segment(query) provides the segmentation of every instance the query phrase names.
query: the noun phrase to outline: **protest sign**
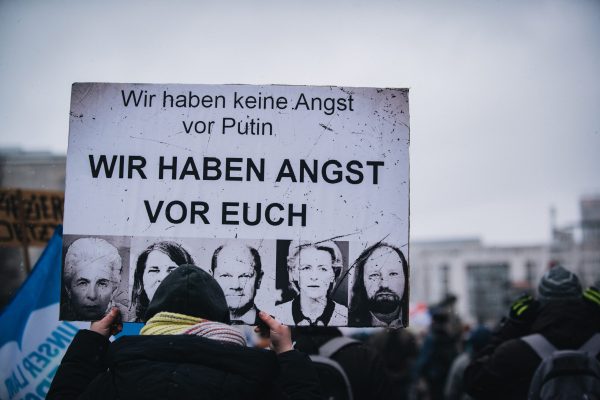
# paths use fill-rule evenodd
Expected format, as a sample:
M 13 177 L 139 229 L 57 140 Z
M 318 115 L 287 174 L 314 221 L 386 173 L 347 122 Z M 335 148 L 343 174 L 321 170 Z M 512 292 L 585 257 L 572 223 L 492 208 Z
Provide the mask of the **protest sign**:
M 62 191 L 33 190 L 19 189 L 5 189 L 0 189 L 0 246 L 17 246 L 26 243 L 30 245 L 45 246 L 57 226 L 62 224 L 64 195 Z
M 73 85 L 67 165 L 63 290 L 64 319 L 95 319 L 113 304 L 120 307 L 128 321 L 140 320 L 158 284 L 175 266 L 190 262 L 212 273 L 223 288 L 234 322 L 254 324 L 258 308 L 265 310 L 287 324 L 347 326 L 406 325 L 408 313 L 409 143 L 408 89 L 388 89 L 312 86 L 182 85 L 78 83 Z

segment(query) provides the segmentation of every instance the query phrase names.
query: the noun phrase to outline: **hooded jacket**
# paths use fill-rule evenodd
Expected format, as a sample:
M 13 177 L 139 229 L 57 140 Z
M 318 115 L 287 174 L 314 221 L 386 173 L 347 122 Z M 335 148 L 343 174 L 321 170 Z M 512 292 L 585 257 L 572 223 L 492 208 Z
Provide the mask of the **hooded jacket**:
M 64 357 L 48 392 L 47 399 L 228 399 L 250 400 L 255 399 L 321 399 L 318 378 L 307 356 L 294 350 L 278 354 L 267 350 L 255 349 L 198 336 L 185 335 L 125 336 L 112 343 L 103 335 L 87 330 L 82 330 L 75 337 Z M 146 312 L 147 321 L 161 311 L 199 316 L 226 324 L 230 322 L 228 309 L 224 294 L 218 284 L 209 274 L 195 266 L 180 266 L 166 277 L 158 288 Z

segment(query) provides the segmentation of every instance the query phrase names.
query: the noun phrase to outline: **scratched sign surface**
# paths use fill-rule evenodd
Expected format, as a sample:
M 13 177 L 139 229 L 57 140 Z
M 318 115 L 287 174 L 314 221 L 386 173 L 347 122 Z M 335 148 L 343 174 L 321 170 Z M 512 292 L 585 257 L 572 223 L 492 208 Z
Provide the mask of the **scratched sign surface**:
M 72 88 L 64 224 L 63 278 L 61 319 L 93 321 L 114 305 L 120 307 L 126 321 L 140 321 L 160 281 L 179 265 L 192 263 L 212 274 L 222 287 L 234 323 L 255 324 L 257 311 L 263 309 L 289 325 L 371 326 L 406 326 L 408 297 L 409 185 L 409 125 L 408 90 L 320 86 L 289 86 L 75 83 Z

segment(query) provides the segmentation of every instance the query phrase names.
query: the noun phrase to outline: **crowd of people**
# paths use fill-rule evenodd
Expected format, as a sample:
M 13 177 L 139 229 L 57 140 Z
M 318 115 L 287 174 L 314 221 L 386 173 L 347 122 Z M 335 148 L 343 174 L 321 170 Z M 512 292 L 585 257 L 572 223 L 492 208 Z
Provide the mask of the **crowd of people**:
M 584 393 L 591 396 L 571 398 L 598 398 L 600 387 L 600 291 L 594 287 L 584 288 L 576 275 L 559 265 L 550 268 L 540 281 L 536 293 L 520 297 L 508 309 L 505 317 L 494 327 L 479 325 L 467 329 L 454 312 L 451 298 L 430 308 L 431 324 L 423 335 L 408 329 L 380 329 L 362 330 L 354 340 L 348 338 L 336 327 L 298 326 L 291 329 L 263 311 L 247 309 L 234 311 L 219 279 L 227 279 L 228 270 L 218 264 L 218 253 L 210 274 L 194 266 L 180 266 L 163 279 L 156 289 L 141 318 L 145 325 L 139 336 L 126 336 L 110 342 L 109 337 L 120 329 L 119 310 L 115 308 L 103 318 L 77 334 L 56 374 L 47 398 L 110 398 L 303 399 L 342 398 L 329 387 L 333 380 L 322 374 L 317 355 L 324 355 L 340 367 L 354 399 L 394 399 L 427 400 L 563 398 L 559 395 Z M 250 346 L 240 327 L 232 326 L 232 319 L 250 312 L 257 322 L 255 346 Z M 363 268 L 370 269 L 367 254 Z M 379 248 L 374 251 L 393 251 Z

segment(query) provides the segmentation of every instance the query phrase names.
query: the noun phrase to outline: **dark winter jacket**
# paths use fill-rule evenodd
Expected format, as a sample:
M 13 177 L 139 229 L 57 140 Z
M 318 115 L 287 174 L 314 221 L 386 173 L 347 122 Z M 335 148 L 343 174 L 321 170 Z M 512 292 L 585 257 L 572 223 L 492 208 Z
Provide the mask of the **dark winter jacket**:
M 337 351 L 331 358 L 339 363 L 349 379 L 352 390 L 354 400 L 371 400 L 396 398 L 390 393 L 391 387 L 382 359 L 374 349 L 363 343 L 357 342 L 346 346 Z M 319 354 L 319 348 L 335 337 L 343 336 L 339 329 L 331 327 L 319 327 L 315 328 L 299 327 L 293 330 L 297 349 L 309 354 Z
M 63 359 L 50 388 L 47 399 L 253 399 L 320 399 L 318 379 L 307 356 L 294 350 L 277 355 L 271 351 L 248 348 L 195 336 L 180 335 L 150 336 L 125 336 L 110 344 L 106 338 L 92 331 L 82 330 L 75 337 Z
M 465 371 L 464 379 L 467 392 L 477 399 L 509 399 L 513 400 L 526 399 L 530 382 L 541 360 L 531 347 L 519 338 L 533 333 L 540 333 L 558 349 L 576 349 L 583 345 L 593 334 L 600 331 L 600 313 L 597 307 L 579 300 L 572 301 L 551 302 L 541 308 L 537 316 L 529 326 L 509 319 L 495 334 L 492 340 L 492 344 L 482 350 Z
M 429 388 L 430 394 L 433 400 L 444 399 L 443 392 L 447 376 L 453 361 L 458 354 L 457 347 L 457 340 L 448 333 L 443 325 L 437 326 L 432 325 L 430 332 L 426 335 L 419 355 L 415 363 L 414 372 L 414 379 L 415 381 L 422 377 L 424 378 Z

